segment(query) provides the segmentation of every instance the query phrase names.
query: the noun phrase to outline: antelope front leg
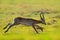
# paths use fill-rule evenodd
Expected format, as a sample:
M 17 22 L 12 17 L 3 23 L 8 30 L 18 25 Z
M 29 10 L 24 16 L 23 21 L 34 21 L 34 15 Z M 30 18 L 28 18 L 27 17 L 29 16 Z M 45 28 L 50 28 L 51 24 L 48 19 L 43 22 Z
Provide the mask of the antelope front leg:
M 35 25 L 32 25 L 32 26 L 36 32 L 37 34 L 38 32 L 35 27 Z
M 41 27 L 37 25 L 34 25 L 38 28 L 36 29 L 40 29 L 43 33 L 43 27 Z

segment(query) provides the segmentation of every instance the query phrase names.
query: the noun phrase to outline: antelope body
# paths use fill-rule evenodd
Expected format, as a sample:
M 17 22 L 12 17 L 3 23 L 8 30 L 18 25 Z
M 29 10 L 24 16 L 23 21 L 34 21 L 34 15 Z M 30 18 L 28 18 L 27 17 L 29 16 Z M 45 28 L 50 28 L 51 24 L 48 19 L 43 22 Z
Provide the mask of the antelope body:
M 40 23 L 45 24 L 46 26 L 45 19 L 44 19 L 44 14 L 41 13 L 40 16 L 41 18 L 40 20 L 30 19 L 28 18 L 17 17 L 14 19 L 14 23 L 8 23 L 8 25 L 2 29 L 6 29 L 8 27 L 8 29 L 5 31 L 5 34 L 11 27 L 14 26 L 14 25 L 23 24 L 23 25 L 32 26 L 34 30 L 36 31 L 36 33 L 38 33 L 37 29 L 40 29 L 41 31 L 43 31 L 43 28 L 37 25 L 35 25 Z M 37 29 L 36 29 L 37 26 Z M 9 26 L 9 27 L 8 26 Z

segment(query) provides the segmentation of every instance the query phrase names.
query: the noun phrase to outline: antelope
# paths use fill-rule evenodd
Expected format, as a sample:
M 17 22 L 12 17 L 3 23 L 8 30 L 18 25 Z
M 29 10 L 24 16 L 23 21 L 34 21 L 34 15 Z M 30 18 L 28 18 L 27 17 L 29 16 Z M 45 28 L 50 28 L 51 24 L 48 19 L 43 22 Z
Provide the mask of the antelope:
M 6 29 L 8 27 L 8 29 L 7 30 L 5 30 L 5 33 L 8 32 L 9 29 L 11 28 L 12 26 L 19 25 L 19 24 L 23 24 L 23 25 L 32 26 L 32 27 L 35 30 L 36 33 L 38 33 L 37 29 L 40 29 L 43 32 L 43 27 L 41 27 L 35 24 L 39 24 L 40 22 L 41 24 L 45 24 L 46 25 L 45 18 L 44 18 L 44 14 L 41 11 L 40 16 L 41 17 L 40 20 L 36 20 L 31 18 L 22 18 L 22 17 L 17 17 L 15 18 L 13 23 L 9 23 L 6 25 L 6 27 L 3 28 L 3 29 Z M 37 29 L 36 29 L 37 26 Z M 9 26 L 9 27 L 8 26 Z

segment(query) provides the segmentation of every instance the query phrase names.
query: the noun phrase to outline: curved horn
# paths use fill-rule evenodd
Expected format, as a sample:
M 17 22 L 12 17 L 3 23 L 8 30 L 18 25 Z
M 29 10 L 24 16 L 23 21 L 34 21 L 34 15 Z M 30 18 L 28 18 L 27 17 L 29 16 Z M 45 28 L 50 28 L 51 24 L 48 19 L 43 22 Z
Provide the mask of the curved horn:
M 41 21 L 42 23 L 46 25 L 45 19 L 44 16 L 44 12 L 42 12 L 40 13 Z
M 44 12 L 41 12 L 40 15 L 41 19 L 45 19 L 44 16 Z

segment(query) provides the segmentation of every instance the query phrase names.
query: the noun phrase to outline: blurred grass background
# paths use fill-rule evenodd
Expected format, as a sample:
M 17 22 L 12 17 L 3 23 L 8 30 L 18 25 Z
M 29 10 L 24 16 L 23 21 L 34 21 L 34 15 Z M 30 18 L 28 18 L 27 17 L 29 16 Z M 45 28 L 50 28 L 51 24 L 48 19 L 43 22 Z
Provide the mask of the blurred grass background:
M 60 18 L 52 18 L 52 17 L 60 15 L 60 0 L 0 0 L 0 40 L 60 40 Z M 44 31 L 45 32 L 38 31 L 41 33 L 37 34 L 36 34 L 34 30 L 30 25 L 30 27 L 23 25 L 17 25 L 13 27 L 5 34 L 4 31 L 6 31 L 2 29 L 10 22 L 14 22 L 13 21 L 14 18 L 20 16 L 18 17 L 32 18 L 38 20 L 40 19 L 39 14 L 38 15 L 34 15 L 33 11 L 35 11 L 41 9 L 41 8 L 46 9 L 55 10 L 59 11 L 59 12 L 55 14 L 56 13 L 45 14 L 46 21 L 47 23 L 51 21 L 53 19 L 57 20 L 57 22 L 51 25 L 44 25 L 40 24 L 42 25 L 38 24 L 39 26 L 43 26 L 45 28 Z

